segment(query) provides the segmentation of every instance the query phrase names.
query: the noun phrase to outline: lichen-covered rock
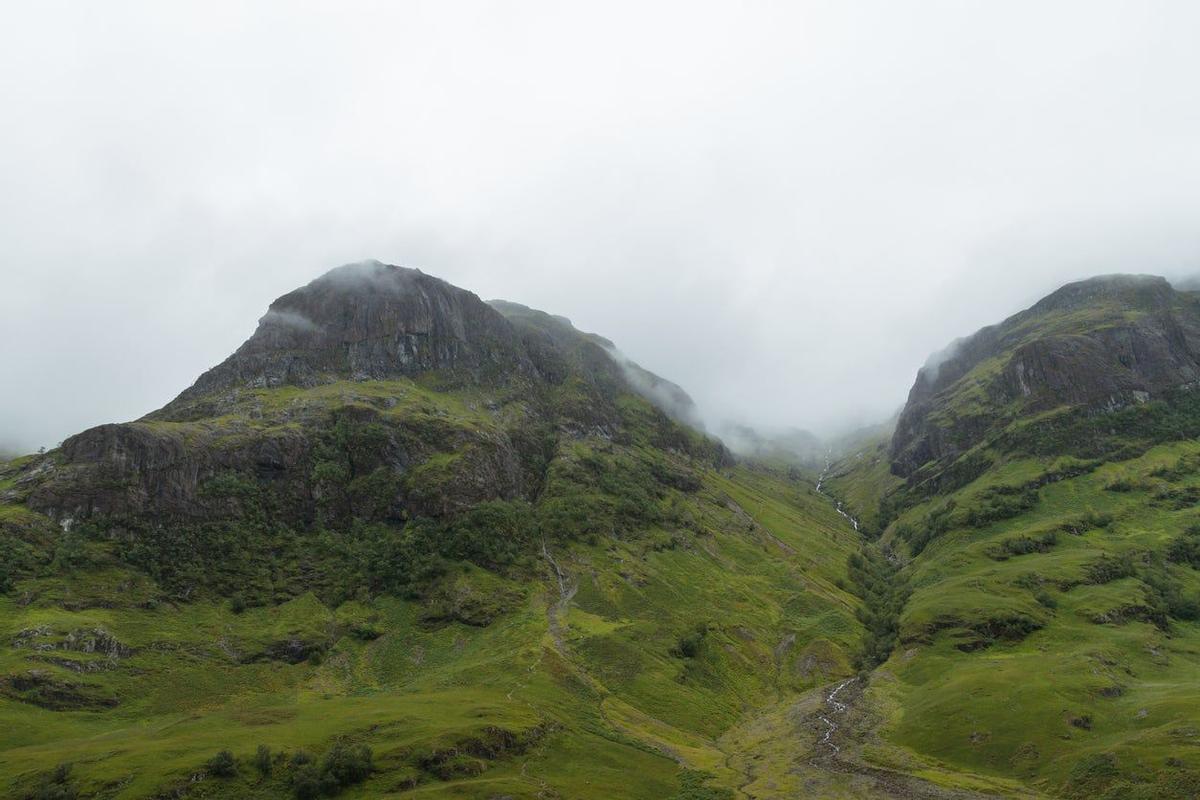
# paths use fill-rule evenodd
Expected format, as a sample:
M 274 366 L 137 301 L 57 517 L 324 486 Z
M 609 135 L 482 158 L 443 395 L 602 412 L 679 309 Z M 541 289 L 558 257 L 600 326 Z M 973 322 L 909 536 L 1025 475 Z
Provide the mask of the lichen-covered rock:
M 1015 419 L 1067 406 L 1082 407 L 1100 413 L 1139 404 L 1200 381 L 1200 303 L 1192 293 L 1177 291 L 1160 277 L 1119 275 L 1096 278 L 1064 286 L 1027 310 L 956 343 L 930 360 L 919 372 L 897 424 L 891 447 L 892 471 L 903 477 L 911 477 L 924 467 L 944 467 Z

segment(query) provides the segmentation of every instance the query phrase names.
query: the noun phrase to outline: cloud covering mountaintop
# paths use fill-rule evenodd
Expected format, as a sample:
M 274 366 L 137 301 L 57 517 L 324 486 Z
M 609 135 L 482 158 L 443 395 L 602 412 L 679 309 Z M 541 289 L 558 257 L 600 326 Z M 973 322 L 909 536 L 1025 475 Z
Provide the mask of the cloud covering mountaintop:
M 887 417 L 903 400 L 916 369 L 943 344 L 1021 308 L 1068 280 L 1107 272 L 1147 272 L 1179 278 L 1198 272 L 1194 210 L 1200 200 L 1199 54 L 1192 41 L 1200 10 L 1183 3 L 863 4 L 609 3 L 585 11 L 556 4 L 349 4 L 295 12 L 292 4 L 29 4 L 13 11 L 1 35 L 0 240 L 5 244 L 0 320 L 7 391 L 0 393 L 0 447 L 33 449 L 100 421 L 134 418 L 162 404 L 249 336 L 266 302 L 337 264 L 369 258 L 416 267 L 486 297 L 503 297 L 570 318 L 582 329 L 602 333 L 633 360 L 685 387 L 708 420 L 829 430 Z

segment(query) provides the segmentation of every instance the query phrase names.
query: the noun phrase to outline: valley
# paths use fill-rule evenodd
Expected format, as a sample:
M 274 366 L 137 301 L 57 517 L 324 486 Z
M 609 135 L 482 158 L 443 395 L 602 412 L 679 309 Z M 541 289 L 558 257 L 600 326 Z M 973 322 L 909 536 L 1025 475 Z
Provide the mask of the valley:
M 612 342 L 529 307 L 480 298 L 417 271 L 368 262 L 342 267 L 276 300 L 247 343 L 163 408 L 135 421 L 87 429 L 55 449 L 0 464 L 0 795 L 24 798 L 629 798 L 649 800 L 782 800 L 786 798 L 1190 798 L 1200 793 L 1200 516 L 1200 413 L 1192 390 L 1200 373 L 1200 302 L 1155 278 L 1121 276 L 1071 284 L 1024 312 L 968 338 L 921 371 L 897 421 L 846 439 L 817 464 L 810 436 L 778 443 L 745 427 L 758 456 L 736 455 L 702 430 L 687 392 L 620 356 Z

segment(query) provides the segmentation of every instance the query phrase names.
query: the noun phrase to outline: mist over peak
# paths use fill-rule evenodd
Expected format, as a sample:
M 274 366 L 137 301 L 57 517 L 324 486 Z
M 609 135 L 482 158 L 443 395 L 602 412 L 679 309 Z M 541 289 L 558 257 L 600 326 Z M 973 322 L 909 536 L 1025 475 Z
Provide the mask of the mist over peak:
M 305 12 L 270 2 L 231 21 L 186 3 L 149 17 L 139 5 L 116 2 L 64 18 L 38 3 L 23 6 L 0 35 L 8 119 L 0 135 L 0 178 L 9 190 L 0 213 L 7 263 L 0 319 L 10 391 L 0 398 L 0 433 L 30 450 L 102 420 L 136 418 L 236 349 L 269 302 L 337 263 L 377 257 L 334 270 L 325 280 L 363 288 L 400 279 L 382 263 L 411 265 L 486 297 L 512 297 L 614 338 L 627 357 L 688 390 L 711 430 L 728 418 L 763 427 L 835 430 L 885 417 L 904 401 L 914 370 L 948 342 L 1026 307 L 1069 281 L 1112 272 L 1148 272 L 1195 283 L 1200 246 L 1193 219 L 1200 197 L 1199 120 L 1179 112 L 1200 103 L 1200 57 L 1185 34 L 1200 24 L 1196 8 L 1069 3 L 1052 9 L 904 7 L 895 4 L 747 7 L 668 4 L 649 10 L 618 6 L 577 19 L 552 3 L 466 16 L 434 7 Z M 265 321 L 282 335 L 307 335 L 282 308 Z M 84 384 L 92 403 L 69 399 Z

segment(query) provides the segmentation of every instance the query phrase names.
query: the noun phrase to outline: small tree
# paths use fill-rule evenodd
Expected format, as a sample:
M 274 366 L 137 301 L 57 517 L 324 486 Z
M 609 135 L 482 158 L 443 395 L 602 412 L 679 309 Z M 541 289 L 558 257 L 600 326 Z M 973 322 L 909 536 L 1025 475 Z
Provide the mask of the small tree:
M 229 750 L 222 750 L 215 755 L 207 764 L 209 772 L 214 776 L 220 778 L 229 778 L 235 776 L 237 771 L 235 758 Z
M 232 595 L 229 600 L 230 610 L 235 614 L 240 614 L 244 612 L 248 606 L 244 595 L 239 592 Z
M 254 767 L 265 777 L 270 775 L 272 766 L 271 752 L 269 747 L 264 744 L 260 744 L 257 748 L 254 760 Z
M 320 771 L 315 765 L 307 764 L 300 767 L 293 780 L 293 791 L 297 800 L 314 800 L 322 794 L 322 788 Z
M 72 764 L 64 763 L 55 768 L 52 772 L 44 776 L 35 790 L 27 796 L 32 800 L 75 800 L 78 796 L 78 790 L 71 778 Z
M 369 777 L 372 770 L 372 750 L 364 745 L 349 745 L 338 742 L 326 755 L 322 764 L 322 771 L 333 777 L 339 786 L 346 786 L 364 781 Z

